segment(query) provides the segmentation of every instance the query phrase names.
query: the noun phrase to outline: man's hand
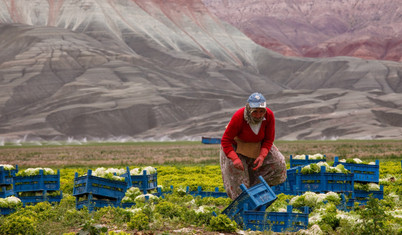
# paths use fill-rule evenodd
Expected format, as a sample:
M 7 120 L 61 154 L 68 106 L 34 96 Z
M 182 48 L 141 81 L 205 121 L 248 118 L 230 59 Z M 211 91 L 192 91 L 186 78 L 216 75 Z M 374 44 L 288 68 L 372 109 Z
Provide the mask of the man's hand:
M 258 156 L 254 162 L 255 163 L 253 164 L 257 166 L 252 169 L 255 170 L 259 169 L 262 165 L 265 158 L 268 154 L 268 149 L 264 148 L 261 148 L 259 156 Z
M 244 167 L 241 160 L 238 158 L 234 160 L 233 163 L 234 167 L 239 170 L 244 171 Z
M 240 159 L 235 151 L 231 151 L 227 156 L 228 158 L 232 160 L 233 164 L 236 169 L 244 171 L 244 167 L 241 160 Z
M 254 166 L 255 165 L 257 166 L 252 169 L 255 170 L 256 170 L 261 167 L 265 158 L 263 155 L 259 155 L 254 162 Z

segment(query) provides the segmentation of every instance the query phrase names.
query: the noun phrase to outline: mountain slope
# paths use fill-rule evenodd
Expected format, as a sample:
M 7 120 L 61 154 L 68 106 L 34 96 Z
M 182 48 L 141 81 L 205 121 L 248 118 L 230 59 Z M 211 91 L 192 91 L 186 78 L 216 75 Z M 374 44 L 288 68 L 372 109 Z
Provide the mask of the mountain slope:
M 243 32 L 260 45 L 286 55 L 304 57 L 315 57 L 352 56 L 367 59 L 402 61 L 402 9 L 400 0 L 385 0 L 345 1 L 341 0 L 327 1 L 313 0 L 309 1 L 301 0 L 283 1 L 271 0 L 248 0 L 244 1 L 236 0 L 225 1 L 221 0 L 203 0 L 209 9 L 221 19 L 230 23 Z
M 269 104 L 277 115 L 277 137 L 286 139 L 315 138 L 401 138 L 401 114 L 402 66 L 398 63 L 383 61 L 369 61 L 346 57 L 327 59 L 307 59 L 286 57 L 257 45 L 246 36 L 231 26 L 218 20 L 200 1 L 129 1 L 125 2 L 105 1 L 35 1 L 0 1 L 0 47 L 5 49 L 0 51 L 0 134 L 3 139 L 21 138 L 27 135 L 31 138 L 53 139 L 78 138 L 109 138 L 119 136 L 128 136 L 141 139 L 186 138 L 198 138 L 203 135 L 221 135 L 234 110 L 243 105 L 249 94 L 255 91 L 260 91 L 269 98 Z M 349 124 L 342 123 L 347 119 Z

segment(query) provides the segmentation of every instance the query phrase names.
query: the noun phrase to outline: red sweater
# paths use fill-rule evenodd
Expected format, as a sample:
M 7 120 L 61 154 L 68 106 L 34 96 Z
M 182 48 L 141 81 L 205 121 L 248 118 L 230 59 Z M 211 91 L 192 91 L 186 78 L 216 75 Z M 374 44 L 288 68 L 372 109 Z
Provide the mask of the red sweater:
M 222 148 L 226 155 L 230 152 L 235 150 L 232 145 L 237 145 L 233 138 L 237 137 L 246 142 L 261 142 L 261 148 L 266 148 L 270 150 L 273 144 L 275 136 L 275 119 L 273 113 L 268 107 L 265 116 L 265 120 L 262 121 L 260 129 L 258 135 L 253 132 L 250 126 L 244 119 L 244 112 L 245 106 L 236 111 L 232 117 L 223 135 L 221 140 L 221 144 Z

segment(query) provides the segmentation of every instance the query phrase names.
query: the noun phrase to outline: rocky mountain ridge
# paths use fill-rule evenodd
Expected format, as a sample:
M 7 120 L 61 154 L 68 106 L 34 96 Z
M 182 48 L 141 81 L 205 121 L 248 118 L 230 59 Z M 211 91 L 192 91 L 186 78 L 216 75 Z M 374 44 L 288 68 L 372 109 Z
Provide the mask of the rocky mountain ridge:
M 140 0 L 123 2 L 87 0 L 78 2 L 72 0 L 56 1 L 0 1 L 0 73 L 0 139 L 5 140 L 24 138 L 49 140 L 73 138 L 103 139 L 119 137 L 128 137 L 138 139 L 197 139 L 203 136 L 221 136 L 233 112 L 244 104 L 250 93 L 258 91 L 265 95 L 277 118 L 277 139 L 401 138 L 402 64 L 390 61 L 365 60 L 349 57 L 325 58 L 321 59 L 286 57 L 258 45 L 234 27 L 218 19 L 201 1 L 193 0 L 148 1 Z
M 257 43 L 267 48 L 288 56 L 309 57 L 315 58 L 319 57 L 350 56 L 373 60 L 388 60 L 402 62 L 402 6 L 400 0 L 370 0 L 362 1 L 356 0 L 352 1 L 336 0 L 331 1 L 305 0 L 280 1 L 274 0 L 255 0 L 251 1 L 229 0 L 203 0 L 209 10 L 223 20 L 235 26 Z

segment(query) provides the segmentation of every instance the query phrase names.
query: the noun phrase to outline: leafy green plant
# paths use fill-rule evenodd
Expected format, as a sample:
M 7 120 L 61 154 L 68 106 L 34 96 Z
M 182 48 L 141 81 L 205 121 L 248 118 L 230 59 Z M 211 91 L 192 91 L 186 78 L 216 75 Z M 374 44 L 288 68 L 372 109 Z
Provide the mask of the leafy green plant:
M 1 224 L 0 229 L 0 234 L 21 234 L 32 235 L 37 234 L 37 224 L 34 218 L 28 214 L 29 215 L 12 214 L 8 216 L 8 218 Z
M 215 217 L 212 217 L 210 221 L 209 226 L 213 231 L 226 232 L 235 232 L 237 229 L 237 223 L 234 221 L 233 221 L 225 215 L 224 214 L 220 214 Z
M 384 224 L 386 223 L 388 216 L 385 212 L 384 208 L 380 204 L 378 199 L 371 197 L 370 197 L 365 208 L 361 210 L 359 210 L 359 213 L 363 222 L 362 230 L 365 232 L 372 234 L 385 234 L 384 228 Z
M 340 219 L 337 216 L 337 210 L 335 205 L 333 204 L 328 204 L 327 208 L 326 206 L 324 217 L 323 215 L 321 222 L 320 223 L 321 230 L 322 229 L 329 232 L 328 230 L 328 226 L 331 228 L 330 231 L 337 228 L 338 227 L 340 223 Z
M 140 230 L 140 231 L 149 229 L 149 226 L 150 220 L 146 214 L 140 211 L 141 212 L 136 213 L 132 216 L 130 220 L 127 224 L 128 228 L 133 230 L 134 229 Z
M 155 212 L 156 212 L 164 216 L 172 219 L 174 217 L 180 217 L 180 216 L 182 212 L 182 208 L 176 204 L 172 202 L 168 201 L 162 201 L 155 205 Z

